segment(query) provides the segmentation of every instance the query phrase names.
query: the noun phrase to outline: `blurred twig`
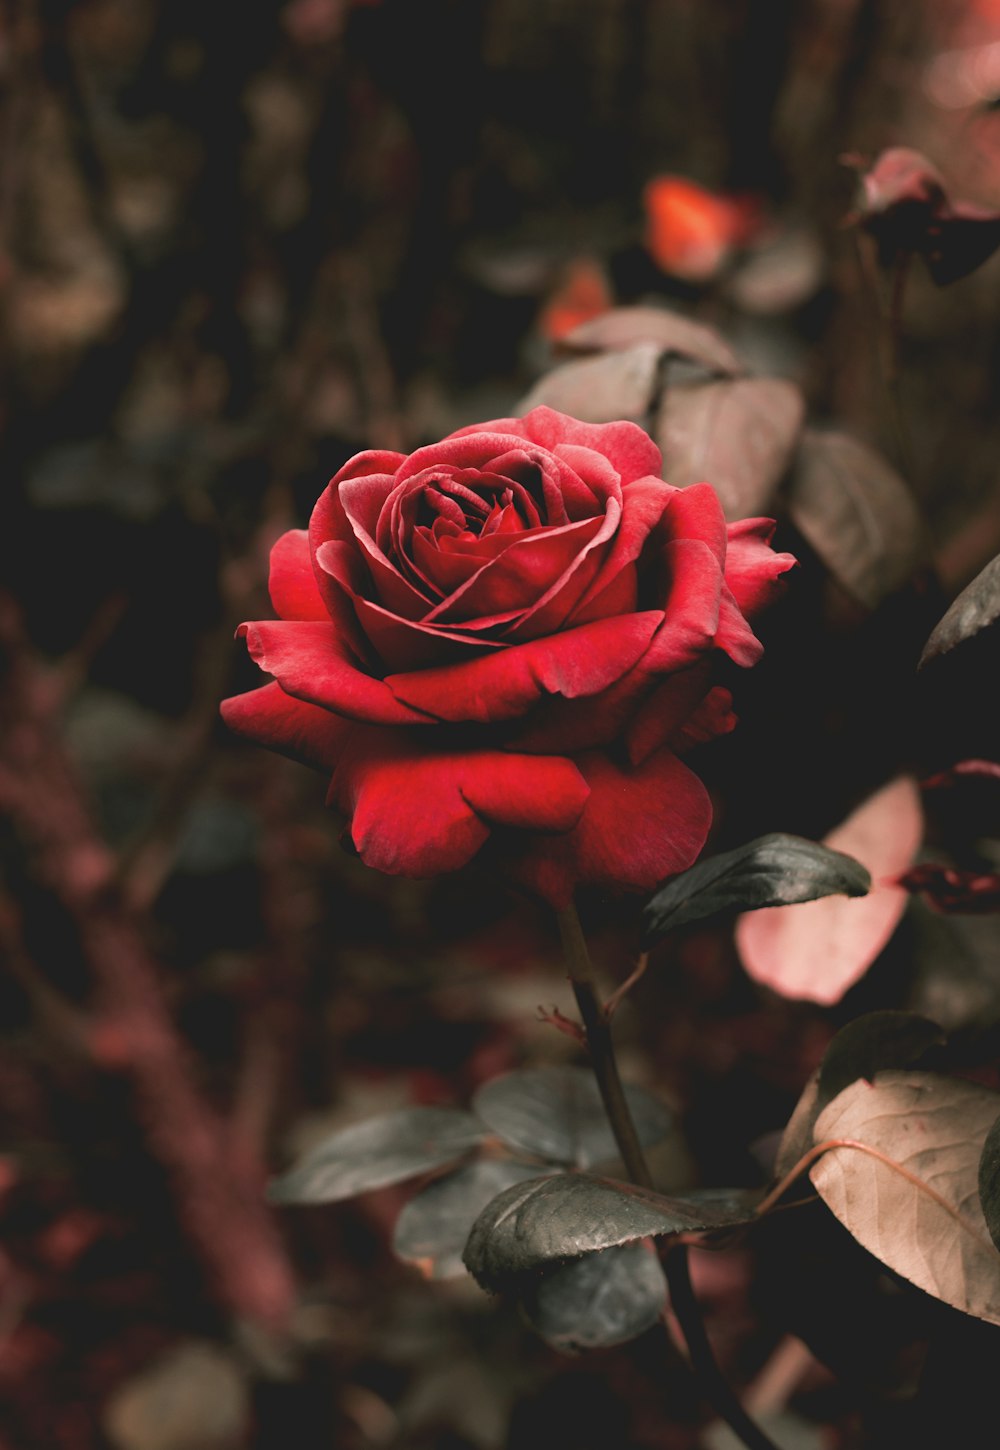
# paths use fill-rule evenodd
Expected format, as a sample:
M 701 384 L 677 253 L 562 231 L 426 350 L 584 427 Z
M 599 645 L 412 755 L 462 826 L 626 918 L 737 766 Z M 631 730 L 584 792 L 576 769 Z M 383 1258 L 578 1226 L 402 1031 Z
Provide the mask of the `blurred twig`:
M 4 708 L 0 723 L 0 801 L 32 852 L 36 874 L 72 918 L 97 989 L 97 1019 L 90 1036 L 91 1052 L 101 1065 L 121 1071 L 131 1079 L 150 1149 L 168 1171 L 176 1197 L 179 1217 L 226 1306 L 235 1314 L 277 1325 L 287 1318 L 294 1292 L 292 1277 L 276 1230 L 263 1205 L 261 1169 L 244 1153 L 234 1154 L 225 1127 L 196 1087 L 193 1067 L 169 1017 L 140 918 L 114 888 L 114 859 L 94 828 L 86 802 L 59 737 L 48 680 L 27 646 L 16 607 L 7 599 L 0 602 L 0 642 L 6 665 Z

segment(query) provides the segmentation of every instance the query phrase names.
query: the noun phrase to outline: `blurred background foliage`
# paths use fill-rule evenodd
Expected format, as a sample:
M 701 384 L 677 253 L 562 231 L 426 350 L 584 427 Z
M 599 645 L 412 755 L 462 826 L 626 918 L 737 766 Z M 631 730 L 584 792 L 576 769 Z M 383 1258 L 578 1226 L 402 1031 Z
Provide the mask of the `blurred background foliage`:
M 996 749 L 995 646 L 921 687 L 913 679 L 922 644 L 949 601 L 1000 547 L 1000 260 L 941 290 L 919 269 L 908 279 L 897 351 L 905 457 L 880 365 L 889 295 L 868 240 L 850 225 L 859 169 L 891 144 L 925 151 L 957 197 L 1000 206 L 1000 5 L 973 0 L 265 0 L 250 6 L 158 0 L 9 0 L 0 22 L 3 387 L 3 705 L 0 974 L 0 1397 L 9 1407 L 1 1450 L 227 1450 L 228 1446 L 529 1448 L 556 1440 L 574 1446 L 696 1446 L 698 1407 L 681 1370 L 660 1364 L 644 1338 L 591 1362 L 561 1359 L 465 1282 L 426 1286 L 385 1247 L 404 1191 L 270 1217 L 260 1204 L 263 1176 L 328 1129 L 404 1103 L 458 1103 L 499 1070 L 572 1057 L 573 1044 L 537 1018 L 538 1006 L 571 1008 L 551 927 L 535 907 L 476 874 L 424 884 L 378 879 L 341 850 L 317 778 L 227 738 L 216 720 L 218 699 L 257 682 L 231 632 L 240 619 L 266 616 L 266 550 L 284 528 L 303 525 L 328 476 L 361 447 L 413 448 L 467 423 L 506 415 L 561 353 L 567 331 L 614 305 L 665 304 L 720 330 L 750 368 L 801 388 L 811 423 L 847 429 L 894 460 L 924 515 L 921 565 L 870 608 L 850 595 L 783 511 L 779 542 L 803 560 L 788 601 L 761 625 L 769 655 L 737 695 L 740 731 L 704 753 L 718 812 L 718 850 L 773 828 L 819 837 L 895 771 L 926 773 Z M 724 928 L 682 932 L 619 1015 L 624 1066 L 682 1112 L 686 1132 L 659 1166 L 663 1185 L 761 1182 L 757 1140 L 781 1127 L 835 1027 L 865 1007 L 913 1006 L 979 1041 L 994 1028 L 999 971 L 989 919 L 940 918 L 918 903 L 863 983 L 833 1010 L 783 1001 L 750 985 Z M 918 1442 L 904 1402 L 935 1333 L 955 1344 L 954 1321 L 926 1308 L 904 1315 L 873 1267 L 831 1275 L 832 1247 L 786 1238 L 695 1264 L 721 1358 L 737 1381 L 753 1380 L 790 1327 L 842 1373 L 845 1344 L 865 1341 L 837 1383 L 810 1357 L 793 1385 L 807 1427 L 838 1446 Z M 970 867 L 990 857 L 1000 786 L 972 781 L 934 805 L 932 853 Z M 639 940 L 633 904 L 590 901 L 588 920 L 608 981 L 626 976 Z M 982 1350 L 963 1340 L 966 1373 Z

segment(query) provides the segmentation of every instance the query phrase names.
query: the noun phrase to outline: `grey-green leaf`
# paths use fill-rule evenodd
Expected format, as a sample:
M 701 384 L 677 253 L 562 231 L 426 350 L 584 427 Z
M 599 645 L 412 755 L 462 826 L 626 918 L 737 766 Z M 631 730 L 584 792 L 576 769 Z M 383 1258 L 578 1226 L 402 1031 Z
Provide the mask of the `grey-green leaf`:
M 268 1197 L 276 1203 L 312 1203 L 335 1202 L 407 1179 L 456 1160 L 479 1144 L 487 1134 L 483 1124 L 467 1111 L 442 1107 L 410 1107 L 351 1126 L 322 1141 L 302 1161 L 270 1184 Z
M 836 894 L 856 897 L 867 894 L 872 883 L 867 869 L 852 857 L 811 841 L 780 833 L 771 833 L 737 848 L 701 862 L 670 881 L 655 894 L 644 910 L 646 945 L 650 945 L 673 928 L 722 913 L 794 904 Z
M 921 656 L 919 668 L 923 667 L 936 658 L 949 652 L 959 644 L 996 622 L 1000 615 L 1000 555 L 998 555 L 972 580 L 953 602 L 928 639 Z
M 545 1265 L 653 1236 L 716 1230 L 748 1222 L 753 1217 L 752 1196 L 738 1192 L 701 1194 L 694 1192 L 670 1197 L 620 1181 L 577 1174 L 561 1174 L 514 1186 L 499 1195 L 479 1216 L 471 1231 L 463 1260 L 481 1286 L 496 1293 Z
M 668 1299 L 665 1277 L 657 1257 L 645 1244 L 635 1243 L 588 1255 L 542 1272 L 521 1297 L 521 1309 L 536 1332 L 554 1348 L 569 1353 L 612 1346 L 632 1340 L 656 1323 Z
M 585 1168 L 617 1158 L 617 1149 L 593 1075 L 587 1069 L 565 1066 L 517 1070 L 484 1084 L 472 1099 L 475 1113 L 509 1145 L 549 1161 Z M 664 1138 L 672 1126 L 668 1109 L 641 1089 L 629 1084 L 626 1095 L 642 1146 L 648 1146 Z
M 540 1168 L 510 1159 L 483 1158 L 460 1168 L 455 1172 L 433 1182 L 416 1195 L 403 1209 L 396 1223 L 392 1246 L 399 1257 L 420 1267 L 431 1279 L 442 1279 L 465 1275 L 462 1256 L 472 1225 L 483 1209 L 504 1190 L 511 1186 L 540 1176 Z

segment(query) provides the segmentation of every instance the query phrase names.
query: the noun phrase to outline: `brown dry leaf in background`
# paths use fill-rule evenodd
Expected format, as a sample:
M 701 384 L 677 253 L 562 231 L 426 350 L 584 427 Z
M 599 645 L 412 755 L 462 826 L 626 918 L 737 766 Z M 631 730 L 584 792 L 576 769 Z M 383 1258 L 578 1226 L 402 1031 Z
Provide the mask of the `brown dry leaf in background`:
M 730 522 L 771 512 L 774 493 L 789 464 L 804 417 L 804 400 L 796 386 L 778 378 L 728 380 L 669 388 L 659 408 L 653 434 L 663 453 L 664 477 L 679 487 L 705 480 L 712 482 Z
M 1000 1095 L 973 1084 L 926 1073 L 887 1072 L 878 1074 L 873 1085 L 860 1079 L 838 1096 L 820 1115 L 814 1129 L 815 1140 L 854 1139 L 875 1149 L 906 1170 L 910 1178 L 857 1147 L 831 1148 L 811 1169 L 810 1178 L 825 1203 L 852 1235 L 884 1264 L 925 1291 L 964 1312 L 1000 1325 L 1000 1259 L 986 1229 L 977 1188 L 978 1165 L 984 1141 L 1000 1110 Z
M 543 404 L 587 422 L 599 423 L 627 419 L 640 420 L 651 406 L 656 386 L 661 347 L 653 343 L 643 342 L 629 348 L 566 363 L 544 376 L 519 403 L 521 414 Z
M 789 506 L 790 517 L 840 584 L 862 604 L 871 610 L 908 579 L 927 554 L 923 520 L 905 482 L 883 457 L 860 441 L 844 433 L 805 430 L 790 485 Z

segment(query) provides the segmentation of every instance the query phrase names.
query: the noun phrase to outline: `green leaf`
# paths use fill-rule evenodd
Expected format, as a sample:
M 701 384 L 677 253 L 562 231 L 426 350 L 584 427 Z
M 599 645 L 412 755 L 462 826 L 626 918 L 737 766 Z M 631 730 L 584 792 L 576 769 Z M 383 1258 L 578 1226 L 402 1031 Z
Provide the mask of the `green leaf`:
M 481 1286 L 496 1293 L 513 1285 L 517 1279 L 548 1264 L 650 1237 L 716 1230 L 748 1222 L 753 1218 L 752 1203 L 757 1196 L 736 1191 L 685 1194 L 671 1197 L 619 1181 L 578 1174 L 560 1174 L 513 1186 L 491 1202 L 472 1227 L 463 1260 Z
M 399 1257 L 420 1267 L 429 1278 L 440 1279 L 462 1276 L 465 1272 L 462 1256 L 472 1225 L 485 1207 L 505 1188 L 540 1176 L 540 1168 L 510 1159 L 484 1158 L 462 1167 L 455 1172 L 433 1182 L 417 1194 L 403 1209 L 396 1223 L 392 1246 Z
M 466 1111 L 442 1107 L 412 1107 L 354 1125 L 329 1136 L 291 1170 L 270 1183 L 268 1197 L 275 1203 L 312 1203 L 335 1202 L 407 1179 L 458 1159 L 488 1136 L 482 1123 Z
M 510 1146 L 550 1161 L 584 1168 L 617 1159 L 617 1148 L 595 1080 L 588 1069 L 565 1066 L 517 1070 L 486 1083 L 474 1096 L 472 1107 L 478 1116 Z M 671 1128 L 671 1116 L 662 1104 L 637 1087 L 626 1086 L 626 1096 L 642 1146 L 648 1146 L 664 1138 Z
M 536 1332 L 554 1348 L 569 1353 L 612 1346 L 632 1340 L 656 1323 L 667 1302 L 666 1278 L 656 1256 L 645 1243 L 635 1243 L 591 1254 L 542 1272 L 521 1298 L 521 1309 Z
M 649 946 L 673 928 L 728 911 L 741 911 L 795 904 L 838 893 L 855 897 L 865 895 L 872 885 L 868 870 L 852 857 L 819 844 L 791 835 L 773 832 L 737 848 L 701 862 L 670 881 L 656 893 L 645 908 L 645 942 Z

